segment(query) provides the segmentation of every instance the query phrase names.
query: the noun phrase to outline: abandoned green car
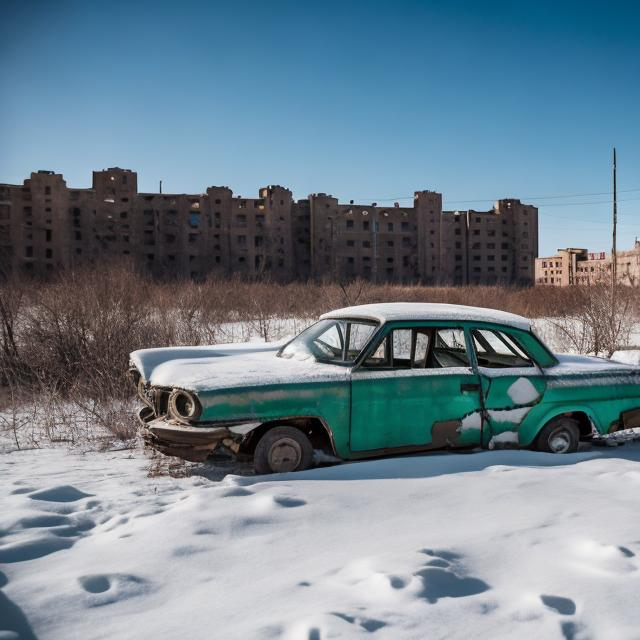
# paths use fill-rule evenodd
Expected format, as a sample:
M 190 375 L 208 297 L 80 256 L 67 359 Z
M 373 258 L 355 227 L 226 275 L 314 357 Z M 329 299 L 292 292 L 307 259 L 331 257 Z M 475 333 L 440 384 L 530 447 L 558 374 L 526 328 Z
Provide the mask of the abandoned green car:
M 312 465 L 315 449 L 342 460 L 447 448 L 513 446 L 554 453 L 576 452 L 579 441 L 625 428 L 640 427 L 640 368 L 596 358 L 553 354 L 534 334 L 529 320 L 513 314 L 487 309 L 445 304 L 391 303 L 355 306 L 330 312 L 283 346 L 252 344 L 139 350 L 131 354 L 131 369 L 144 405 L 139 414 L 148 441 L 160 451 L 192 460 L 203 460 L 215 449 L 252 456 L 257 473 L 281 472 L 306 469 Z

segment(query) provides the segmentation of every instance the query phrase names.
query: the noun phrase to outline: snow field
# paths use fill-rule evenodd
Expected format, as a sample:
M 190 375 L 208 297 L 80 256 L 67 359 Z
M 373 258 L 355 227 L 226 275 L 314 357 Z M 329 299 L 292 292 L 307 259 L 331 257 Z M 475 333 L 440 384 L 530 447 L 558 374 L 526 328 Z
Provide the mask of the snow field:
M 640 516 L 636 507 L 640 483 L 640 445 L 636 444 L 559 456 L 523 451 L 488 451 L 469 454 L 437 454 L 354 463 L 278 476 L 250 477 L 228 476 L 220 483 L 199 475 L 184 479 L 146 478 L 144 456 L 128 452 L 82 455 L 52 449 L 5 454 L 0 465 L 0 561 L 6 584 L 0 593 L 0 638 L 74 639 L 115 638 L 194 638 L 314 640 L 337 638 L 410 639 L 436 638 L 637 639 L 640 635 L 640 611 L 636 603 L 640 587 Z

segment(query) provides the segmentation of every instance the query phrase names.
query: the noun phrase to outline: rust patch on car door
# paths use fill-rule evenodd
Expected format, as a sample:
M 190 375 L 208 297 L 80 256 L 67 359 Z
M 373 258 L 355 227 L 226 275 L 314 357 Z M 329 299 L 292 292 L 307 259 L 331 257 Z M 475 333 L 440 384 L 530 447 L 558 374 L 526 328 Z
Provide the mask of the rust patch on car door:
M 432 428 L 432 448 L 443 448 L 459 446 L 461 422 L 460 420 L 450 420 L 446 421 L 434 422 Z

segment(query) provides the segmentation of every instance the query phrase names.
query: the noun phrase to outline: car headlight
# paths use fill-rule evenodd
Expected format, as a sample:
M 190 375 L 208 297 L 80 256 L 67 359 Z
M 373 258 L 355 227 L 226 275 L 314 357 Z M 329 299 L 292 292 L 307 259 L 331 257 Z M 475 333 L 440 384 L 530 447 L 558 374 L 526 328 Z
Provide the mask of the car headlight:
M 186 391 L 178 389 L 174 389 L 169 396 L 168 403 L 169 414 L 176 419 L 183 422 L 190 422 L 196 420 L 199 416 L 201 412 L 201 407 L 199 402 L 194 395 Z

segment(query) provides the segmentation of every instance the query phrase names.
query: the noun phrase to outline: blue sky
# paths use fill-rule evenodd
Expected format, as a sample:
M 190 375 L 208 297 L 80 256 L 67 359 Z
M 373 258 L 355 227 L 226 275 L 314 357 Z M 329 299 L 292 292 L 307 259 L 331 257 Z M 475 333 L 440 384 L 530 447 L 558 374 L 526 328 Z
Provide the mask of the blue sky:
M 497 197 L 519 197 L 540 207 L 540 254 L 566 245 L 610 250 L 611 147 L 617 146 L 621 246 L 631 246 L 640 229 L 640 2 L 515 1 L 277 2 L 128 2 L 0 0 L 0 182 L 20 183 L 34 169 L 61 171 L 72 187 L 90 186 L 91 170 L 117 165 L 138 171 L 140 190 L 155 191 L 161 178 L 167 192 L 201 192 L 209 185 L 228 185 L 238 194 L 252 196 L 261 185 L 276 183 L 290 187 L 298 199 L 318 190 L 362 202 L 400 200 L 425 187 L 444 193 L 445 207 L 487 209 Z

